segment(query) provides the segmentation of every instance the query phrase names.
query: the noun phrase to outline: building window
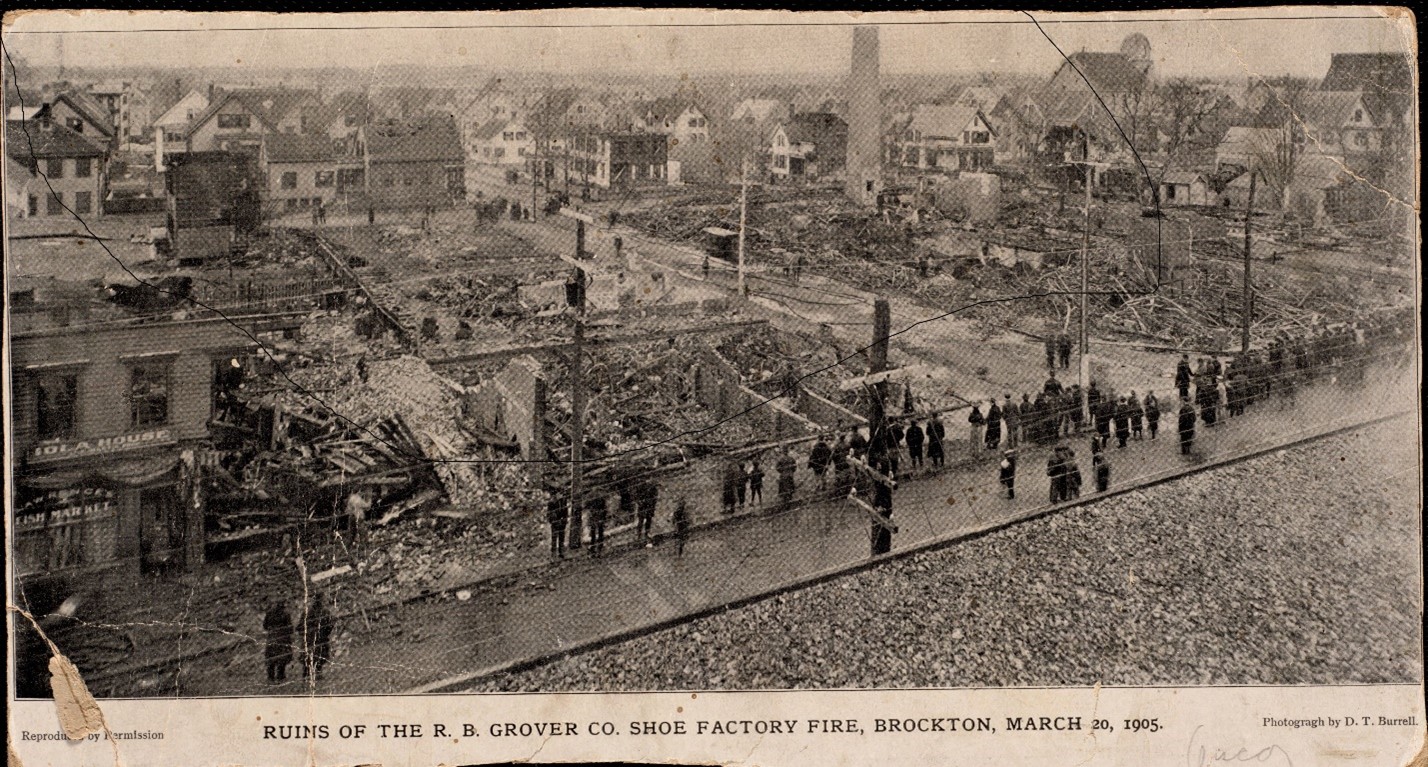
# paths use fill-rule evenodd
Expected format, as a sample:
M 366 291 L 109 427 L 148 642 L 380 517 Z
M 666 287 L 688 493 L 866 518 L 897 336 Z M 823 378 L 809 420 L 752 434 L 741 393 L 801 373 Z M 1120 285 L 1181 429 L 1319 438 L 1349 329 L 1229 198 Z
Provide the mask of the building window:
M 246 114 L 220 114 L 218 117 L 218 128 L 223 129 L 247 129 L 250 124 L 250 116 Z
M 76 420 L 77 388 L 77 375 L 72 374 L 48 374 L 40 376 L 36 381 L 36 426 L 37 438 L 43 440 L 68 438 L 74 435 Z
M 395 180 L 392 174 L 384 174 L 382 178 L 381 183 L 383 187 L 393 187 L 395 184 Z
M 183 134 L 178 132 L 173 132 L 165 131 L 163 135 L 166 142 L 177 143 L 181 143 L 183 140 Z
M 62 179 L 64 176 L 64 162 L 62 158 L 48 158 L 46 161 L 46 168 L 45 175 L 51 179 Z
M 34 216 L 38 215 L 39 209 L 39 197 L 33 194 L 28 196 L 28 216 Z
M 155 364 L 138 365 L 131 369 L 129 396 L 131 412 L 131 426 L 135 428 L 167 424 L 169 413 L 169 369 L 167 365 Z
M 787 169 L 787 157 L 783 155 L 776 155 L 774 158 L 774 164 L 777 169 Z
M 319 188 L 330 187 L 334 185 L 335 181 L 335 172 L 328 170 L 320 170 L 314 172 L 314 186 Z
M 89 158 L 77 158 L 75 161 L 75 176 L 81 178 L 87 178 L 92 176 L 92 160 Z
M 297 185 L 297 173 L 294 171 L 282 172 L 280 183 L 281 188 L 287 190 L 296 189 Z
M 84 123 L 80 118 L 70 117 L 65 119 L 65 126 L 77 133 L 83 134 L 84 130 Z
M 50 216 L 56 216 L 63 215 L 65 212 L 61 193 L 55 192 L 47 197 L 46 214 Z
M 1361 132 L 1355 132 L 1353 142 L 1356 147 L 1365 147 L 1367 143 L 1366 135 Z
M 513 133 L 510 131 L 505 131 L 502 135 L 504 141 L 508 142 L 513 140 Z
M 74 210 L 78 214 L 87 214 L 93 212 L 92 203 L 92 192 L 75 192 Z
M 1165 197 L 1167 201 L 1172 201 L 1176 199 L 1176 191 L 1177 187 L 1174 184 L 1165 186 L 1166 192 Z
M 494 150 L 494 157 L 501 158 L 505 156 L 505 147 L 496 147 Z
M 526 133 L 522 131 L 517 131 L 514 135 L 516 141 L 525 141 L 527 137 Z

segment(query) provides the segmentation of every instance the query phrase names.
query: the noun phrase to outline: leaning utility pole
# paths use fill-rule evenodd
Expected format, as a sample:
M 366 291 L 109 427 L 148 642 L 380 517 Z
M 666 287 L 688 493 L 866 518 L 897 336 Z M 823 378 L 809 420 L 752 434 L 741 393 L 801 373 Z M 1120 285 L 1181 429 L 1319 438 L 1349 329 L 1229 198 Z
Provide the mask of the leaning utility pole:
M 1251 224 L 1258 171 L 1252 170 L 1249 192 L 1246 207 L 1244 227 L 1244 268 L 1241 340 L 1241 353 L 1248 352 L 1250 341 L 1250 330 L 1252 307 L 1251 242 Z
M 743 297 L 747 295 L 745 276 L 745 250 L 747 206 L 748 156 L 744 154 L 741 161 L 741 177 L 740 214 L 738 234 L 737 289 L 738 296 Z

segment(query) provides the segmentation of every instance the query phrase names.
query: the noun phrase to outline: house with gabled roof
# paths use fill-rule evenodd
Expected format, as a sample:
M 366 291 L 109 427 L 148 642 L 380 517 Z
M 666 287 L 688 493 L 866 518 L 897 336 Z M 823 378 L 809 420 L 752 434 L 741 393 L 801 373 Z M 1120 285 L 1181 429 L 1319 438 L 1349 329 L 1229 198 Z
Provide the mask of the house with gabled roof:
M 204 111 L 190 125 L 185 136 L 186 151 L 241 151 L 258 154 L 263 136 L 272 133 L 303 133 L 305 124 L 321 106 L 314 92 L 278 88 L 233 90 L 215 97 Z
M 107 147 L 54 121 L 7 120 L 5 128 L 5 151 L 8 157 L 26 168 L 31 180 L 24 205 L 27 216 L 88 217 L 101 215 L 106 167 Z
M 443 115 L 421 117 L 406 121 L 388 120 L 364 126 L 358 139 L 366 148 L 370 203 L 373 208 L 382 210 L 403 209 L 407 210 L 449 207 L 465 197 L 465 157 L 454 117 Z
M 491 119 L 467 133 L 463 138 L 467 161 L 477 164 L 507 166 L 523 166 L 534 152 L 534 137 L 523 121 L 507 117 Z
M 324 134 L 297 134 L 275 133 L 264 136 L 260 157 L 260 166 L 266 177 L 266 201 L 271 208 L 286 213 L 300 212 L 322 204 L 329 205 L 365 192 L 362 177 L 363 159 L 358 155 L 348 152 L 344 144 Z
M 912 168 L 978 172 L 990 169 L 995 164 L 996 133 L 980 109 L 975 106 L 922 104 L 914 108 L 898 142 L 899 165 Z
M 811 180 L 843 170 L 846 162 L 848 125 L 840 116 L 824 112 L 799 113 L 777 123 L 770 136 L 770 159 L 769 172 L 776 180 Z
M 679 144 L 703 143 L 709 140 L 709 123 L 706 115 L 694 102 L 674 96 L 666 96 L 651 101 L 636 103 L 631 109 L 637 128 L 669 136 Z

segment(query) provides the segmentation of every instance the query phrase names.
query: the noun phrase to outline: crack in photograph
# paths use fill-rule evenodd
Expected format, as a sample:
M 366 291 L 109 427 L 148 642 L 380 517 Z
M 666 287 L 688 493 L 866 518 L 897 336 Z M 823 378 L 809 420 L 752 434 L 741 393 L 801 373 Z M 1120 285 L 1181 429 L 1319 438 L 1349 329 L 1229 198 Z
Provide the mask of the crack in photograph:
M 770 12 L 456 13 L 433 25 L 327 18 L 165 13 L 148 24 L 91 12 L 7 18 L 4 32 L 7 517 L 13 700 L 55 698 L 56 658 L 68 660 L 96 700 L 506 693 L 1188 686 L 1422 685 L 1417 41 L 1386 8 L 1256 14 L 878 14 L 874 20 Z

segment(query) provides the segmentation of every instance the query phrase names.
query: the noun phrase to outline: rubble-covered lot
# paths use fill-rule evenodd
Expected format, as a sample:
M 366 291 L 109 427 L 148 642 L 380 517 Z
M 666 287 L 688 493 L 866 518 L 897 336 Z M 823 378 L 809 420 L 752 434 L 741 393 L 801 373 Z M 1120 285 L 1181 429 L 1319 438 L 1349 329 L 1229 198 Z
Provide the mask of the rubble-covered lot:
M 1421 680 L 1419 566 L 1418 469 L 1412 419 L 1402 419 L 1260 457 L 1003 530 L 938 552 L 924 554 L 493 682 L 489 689 L 521 691 L 1053 685 L 1404 683 Z

